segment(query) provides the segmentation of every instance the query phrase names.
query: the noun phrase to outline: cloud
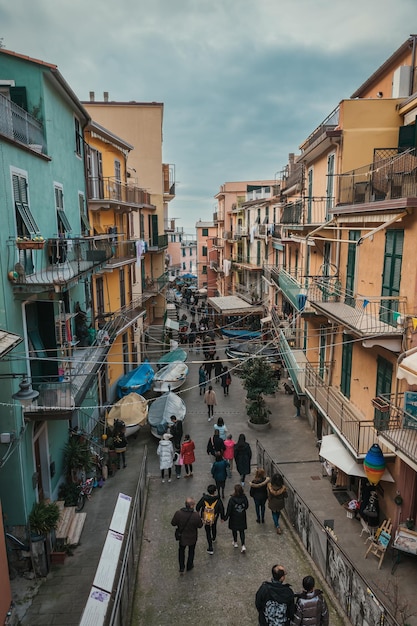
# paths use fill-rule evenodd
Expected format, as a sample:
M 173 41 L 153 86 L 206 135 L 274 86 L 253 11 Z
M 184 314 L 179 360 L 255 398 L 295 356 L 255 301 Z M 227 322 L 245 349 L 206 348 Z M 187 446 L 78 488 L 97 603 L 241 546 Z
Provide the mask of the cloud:
M 285 164 L 289 152 L 297 152 L 299 145 L 343 98 L 347 97 L 399 47 L 409 34 L 403 29 L 415 12 L 415 0 L 354 0 L 221 0 L 120 0 L 114 3 L 107 0 L 12 0 L 0 0 L 0 34 L 7 48 L 57 65 L 64 77 L 81 100 L 86 100 L 90 91 L 95 91 L 98 99 L 107 90 L 112 100 L 164 101 L 164 161 L 176 164 L 177 196 L 169 208 L 173 215 L 181 215 L 191 228 L 199 217 L 210 220 L 215 202 L 213 197 L 222 183 L 229 180 L 272 178 Z

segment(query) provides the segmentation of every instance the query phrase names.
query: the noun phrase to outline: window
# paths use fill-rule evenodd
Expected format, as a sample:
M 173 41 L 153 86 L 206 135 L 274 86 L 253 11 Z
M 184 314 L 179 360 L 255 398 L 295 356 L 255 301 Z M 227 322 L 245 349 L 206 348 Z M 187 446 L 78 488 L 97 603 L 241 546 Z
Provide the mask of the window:
M 22 237 L 29 237 L 40 232 L 39 228 L 29 208 L 28 186 L 27 175 L 22 172 L 12 172 L 12 179 L 13 195 L 15 208 L 17 232 L 17 236 Z
M 348 398 L 350 398 L 352 363 L 353 339 L 352 335 L 345 335 L 343 344 L 342 353 L 341 379 L 341 383 L 340 387 L 342 394 Z
M 208 266 L 204 265 L 202 267 L 202 274 L 207 274 L 207 267 Z
M 184 246 L 182 249 L 182 256 L 185 257 L 186 255 L 186 250 Z
M 202 256 L 208 257 L 207 256 L 207 246 L 202 246 Z
M 182 269 L 185 270 L 186 270 L 186 264 L 184 261 L 182 264 Z
M 75 137 L 75 151 L 78 156 L 82 156 L 82 132 L 80 123 L 78 119 L 74 117 Z
M 208 228 L 203 228 L 202 231 L 202 236 L 204 237 L 208 237 L 209 233 Z
M 79 200 L 79 205 L 81 225 L 81 232 L 87 233 L 91 230 L 91 226 L 88 219 L 85 208 L 85 198 L 83 193 L 79 192 L 78 196 Z
M 63 236 L 72 231 L 72 229 L 64 210 L 64 204 L 63 189 L 62 185 L 54 184 L 55 205 L 57 213 L 58 223 L 58 234 Z
M 121 200 L 121 164 L 119 160 L 115 159 L 114 163 L 115 179 L 114 191 L 113 192 L 115 196 L 116 199 Z
M 402 261 L 404 241 L 404 231 L 399 229 L 386 230 L 386 235 L 382 283 L 380 320 L 395 327 L 396 323 L 396 315 L 394 315 L 398 310 L 398 300 L 390 298 L 399 296 L 400 292 L 401 274 Z M 384 300 L 384 296 L 388 298 Z

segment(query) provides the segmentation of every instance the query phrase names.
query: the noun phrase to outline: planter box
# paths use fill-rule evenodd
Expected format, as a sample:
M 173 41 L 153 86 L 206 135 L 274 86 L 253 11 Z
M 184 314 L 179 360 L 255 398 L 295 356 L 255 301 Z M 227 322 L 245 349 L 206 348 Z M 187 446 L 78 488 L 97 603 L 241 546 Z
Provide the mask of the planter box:
M 250 428 L 256 431 L 260 432 L 265 431 L 271 428 L 271 423 L 270 421 L 265 424 L 257 424 L 253 423 L 249 420 L 248 419 L 247 423 L 249 427 Z
M 45 241 L 36 241 L 30 240 L 32 241 L 16 241 L 16 245 L 19 250 L 30 249 L 43 249 L 45 245 Z
M 67 554 L 66 552 L 53 551 L 50 555 L 51 564 L 63 564 L 65 561 Z

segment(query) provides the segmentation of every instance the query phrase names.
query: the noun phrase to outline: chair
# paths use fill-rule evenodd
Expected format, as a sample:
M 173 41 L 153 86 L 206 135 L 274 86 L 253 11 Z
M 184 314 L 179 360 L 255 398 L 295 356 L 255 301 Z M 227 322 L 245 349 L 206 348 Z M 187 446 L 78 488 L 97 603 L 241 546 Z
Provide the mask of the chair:
M 366 559 L 369 553 L 374 554 L 379 560 L 378 570 L 380 569 L 387 549 L 391 540 L 392 526 L 391 518 L 383 522 L 378 528 L 376 532 L 374 537 L 369 536 L 366 540 L 371 542 L 365 554 Z

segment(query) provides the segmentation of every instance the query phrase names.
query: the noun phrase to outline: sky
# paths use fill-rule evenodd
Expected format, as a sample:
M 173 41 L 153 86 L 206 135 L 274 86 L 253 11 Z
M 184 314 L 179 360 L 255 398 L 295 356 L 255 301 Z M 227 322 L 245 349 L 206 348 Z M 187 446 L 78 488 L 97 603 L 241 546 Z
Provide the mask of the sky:
M 107 90 L 112 101 L 164 102 L 163 143 L 163 162 L 175 164 L 176 198 L 169 204 L 169 214 L 185 232 L 193 232 L 197 220 L 211 221 L 216 205 L 215 196 L 223 182 L 279 178 L 291 152 L 297 153 L 300 144 L 344 98 L 348 98 L 417 28 L 417 0 L 189 0 L 0 0 L 0 35 L 6 48 L 56 65 L 80 100 L 88 100 L 92 90 L 99 101 Z

